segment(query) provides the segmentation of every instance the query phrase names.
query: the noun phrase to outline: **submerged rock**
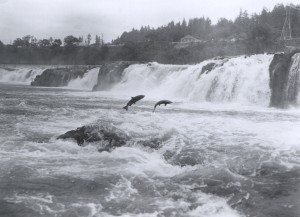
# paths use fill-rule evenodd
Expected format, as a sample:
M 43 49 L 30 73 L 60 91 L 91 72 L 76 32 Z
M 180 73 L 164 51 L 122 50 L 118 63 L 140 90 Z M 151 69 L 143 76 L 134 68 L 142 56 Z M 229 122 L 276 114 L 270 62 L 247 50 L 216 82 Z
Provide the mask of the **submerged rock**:
M 129 139 L 129 138 L 126 133 L 121 130 L 116 128 L 116 127 L 109 125 L 108 126 L 104 125 L 92 125 L 88 126 L 84 126 L 80 127 L 75 130 L 73 130 L 69 131 L 64 134 L 59 136 L 57 139 L 74 139 L 77 143 L 80 146 L 84 146 L 89 143 L 91 143 L 98 142 L 96 143 L 100 146 L 97 146 L 99 151 L 111 151 L 111 149 L 118 147 L 124 146 Z
M 97 147 L 98 151 L 111 151 L 116 148 L 124 146 L 139 146 L 156 150 L 161 148 L 165 142 L 171 138 L 173 134 L 167 133 L 160 136 L 139 134 L 133 132 L 129 133 L 117 128 L 111 124 L 101 123 L 96 123 L 93 125 L 89 125 L 80 127 L 75 130 L 69 131 L 57 137 L 57 139 L 68 139 L 75 140 L 79 146 L 85 146 L 89 144 Z
M 75 78 L 82 77 L 89 69 L 89 67 L 85 66 L 75 66 L 77 67 L 67 68 L 57 68 L 47 69 L 40 75 L 36 76 L 36 77 L 32 83 L 31 81 L 31 86 L 37 86 L 54 87 L 58 87 L 67 86 L 70 80 L 77 79 Z

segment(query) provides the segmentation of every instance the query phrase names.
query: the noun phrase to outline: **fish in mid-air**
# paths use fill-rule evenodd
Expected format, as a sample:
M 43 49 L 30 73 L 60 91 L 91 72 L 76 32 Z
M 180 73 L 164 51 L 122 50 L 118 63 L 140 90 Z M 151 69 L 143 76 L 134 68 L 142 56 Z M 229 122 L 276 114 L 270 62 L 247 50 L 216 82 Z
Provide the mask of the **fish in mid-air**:
M 168 104 L 174 103 L 172 101 L 166 100 L 161 100 L 157 102 L 154 107 L 153 112 L 155 111 L 156 107 L 161 105 L 164 104 L 166 106 Z
M 139 96 L 131 97 L 130 101 L 126 104 L 127 105 L 122 108 L 125 109 L 127 111 L 128 111 L 128 107 L 134 104 L 138 101 L 144 98 L 146 96 L 144 95 L 137 95 Z

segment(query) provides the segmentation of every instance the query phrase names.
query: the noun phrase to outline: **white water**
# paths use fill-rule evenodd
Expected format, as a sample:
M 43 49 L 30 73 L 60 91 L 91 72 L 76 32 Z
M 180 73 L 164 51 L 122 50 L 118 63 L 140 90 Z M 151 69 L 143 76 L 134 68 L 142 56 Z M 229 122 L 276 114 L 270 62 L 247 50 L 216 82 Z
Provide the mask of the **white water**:
M 243 104 L 257 105 L 261 105 L 265 106 L 269 104 L 270 93 L 269 82 L 269 65 L 274 55 L 254 55 L 249 57 L 243 56 L 229 59 L 227 62 L 223 60 L 208 60 L 196 65 L 183 66 L 165 65 L 154 63 L 150 65 L 144 64 L 132 65 L 125 70 L 123 78 L 118 84 L 114 86 L 110 92 L 112 94 L 131 95 L 144 94 L 148 97 L 155 99 L 161 98 L 177 99 L 192 102 L 201 102 L 205 101 L 216 102 L 231 102 Z M 217 67 L 210 72 L 201 74 L 202 67 L 211 62 L 218 64 L 225 62 L 222 66 Z
M 0 85 L 0 130 L 0 206 L 4 212 L 23 216 L 27 207 L 28 216 L 124 216 L 136 217 L 191 216 L 222 217 L 259 216 L 259 214 L 283 212 L 288 216 L 294 216 L 298 205 L 296 191 L 289 190 L 298 184 L 300 129 L 300 110 L 279 110 L 260 106 L 269 103 L 268 69 L 272 55 L 257 55 L 246 58 L 240 57 L 231 59 L 223 65 L 206 74 L 199 75 L 203 66 L 211 62 L 221 64 L 223 60 L 209 60 L 194 66 L 177 66 L 154 64 L 148 66 L 145 64 L 133 65 L 126 69 L 122 80 L 108 93 L 119 98 L 110 98 L 103 92 L 71 91 L 65 89 L 39 88 L 15 85 Z M 110 124 L 125 132 L 131 138 L 124 147 L 117 148 L 110 152 L 98 152 L 94 143 L 81 148 L 73 141 L 56 140 L 57 136 L 73 129 L 90 123 Z M 83 89 L 91 87 L 96 78 L 96 69 L 92 69 L 83 78 L 70 81 L 68 88 Z M 152 114 L 153 102 L 148 100 L 163 97 L 188 101 L 159 108 Z M 146 94 L 146 98 L 133 105 L 127 112 L 121 108 L 126 104 L 129 95 Z M 161 147 L 156 150 L 141 145 L 140 141 L 151 141 L 158 138 Z M 257 105 L 248 110 L 232 104 L 223 102 Z M 169 152 L 173 154 L 169 159 L 164 155 Z M 280 179 L 285 173 L 290 174 L 284 179 Z M 265 194 L 259 194 L 262 185 Z M 230 205 L 238 205 L 238 209 Z M 242 214 L 249 211 L 250 215 Z
M 45 67 L 35 66 L 18 66 L 11 69 L 15 69 L 12 71 L 7 70 L 4 68 L 0 68 L 0 82 L 13 83 L 23 84 L 28 85 L 34 80 L 36 76 L 42 74 L 42 72 L 46 69 Z
M 99 71 L 100 68 L 98 67 L 90 70 L 86 73 L 84 75 L 82 78 L 77 78 L 73 80 L 71 80 L 68 84 L 68 88 L 72 89 L 87 90 L 92 90 L 93 86 L 97 84 L 98 77 Z
M 30 84 L 35 78 L 37 76 L 42 74 L 44 70 L 55 67 L 53 66 L 9 66 L 7 67 L 11 70 L 8 70 L 4 68 L 6 67 L 0 68 L 0 82 L 2 82 L 14 84 L 19 84 L 30 85 Z M 73 80 L 70 81 L 67 87 L 70 89 L 87 90 L 92 90 L 93 87 L 97 82 L 99 70 L 99 67 L 89 70 L 87 73 L 86 72 L 82 78 L 77 78 Z
M 144 100 L 131 107 L 128 112 L 121 109 L 126 101 L 115 100 L 97 96 L 93 93 L 85 91 L 82 97 L 79 92 L 57 89 L 35 88 L 23 86 L 0 86 L 4 90 L 13 90 L 8 92 L 13 101 L 9 101 L 0 96 L 1 112 L 10 111 L 0 116 L 1 122 L 5 124 L 0 134 L 0 165 L 0 190 L 4 190 L 4 195 L 1 199 L 7 201 L 21 217 L 21 211 L 16 208 L 22 206 L 31 210 L 31 216 L 101 216 L 128 216 L 132 217 L 149 216 L 172 216 L 171 211 L 179 216 L 239 217 L 246 216 L 229 206 L 236 201 L 229 201 L 229 197 L 198 190 L 193 191 L 194 188 L 206 189 L 215 188 L 215 185 L 205 186 L 211 182 L 224 183 L 223 187 L 229 191 L 231 187 L 237 185 L 240 192 L 231 190 L 238 200 L 249 201 L 257 200 L 256 204 L 263 203 L 255 195 L 256 191 L 246 184 L 251 181 L 251 176 L 259 172 L 262 165 L 274 165 L 287 170 L 299 167 L 300 116 L 298 112 L 275 110 L 271 109 L 246 111 L 233 110 L 225 111 L 211 104 L 194 111 L 183 109 L 175 104 L 159 109 L 153 114 L 151 102 Z M 111 152 L 98 153 L 96 148 L 92 144 L 81 148 L 73 141 L 56 140 L 57 136 L 67 131 L 96 121 L 100 124 L 109 123 L 126 132 L 131 139 L 125 147 L 117 148 Z M 153 138 L 160 138 L 162 147 L 157 151 L 134 144 L 141 140 L 149 141 Z M 178 166 L 188 158 L 195 161 L 196 165 Z M 163 155 L 168 151 L 175 152 L 174 156 L 167 160 Z M 273 208 L 279 203 L 272 204 L 269 199 L 264 206 Z M 290 201 L 284 201 L 280 205 L 294 206 Z M 259 180 L 259 174 L 254 182 L 264 182 L 264 177 Z M 222 185 L 218 191 L 222 192 Z M 4 210 L 9 210 L 8 206 Z
M 296 94 L 297 98 L 296 101 L 298 105 L 300 102 L 300 93 L 299 95 L 300 89 L 300 54 L 298 53 L 299 54 L 295 54 L 292 59 L 292 64 L 290 70 L 288 82 L 287 89 L 288 93 L 295 94 Z

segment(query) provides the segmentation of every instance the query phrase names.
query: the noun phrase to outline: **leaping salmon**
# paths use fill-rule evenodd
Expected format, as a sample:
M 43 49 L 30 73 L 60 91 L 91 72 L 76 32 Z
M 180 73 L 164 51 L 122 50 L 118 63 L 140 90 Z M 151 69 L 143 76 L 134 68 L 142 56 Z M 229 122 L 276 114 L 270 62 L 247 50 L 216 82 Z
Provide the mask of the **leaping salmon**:
M 161 100 L 157 102 L 154 107 L 153 112 L 155 111 L 156 107 L 161 105 L 164 104 L 166 106 L 168 104 L 174 103 L 168 100 Z
M 123 110 L 124 108 L 127 112 L 128 111 L 128 107 L 134 104 L 138 101 L 144 98 L 146 96 L 144 95 L 137 95 L 139 96 L 131 97 L 131 98 L 129 102 L 128 102 L 126 106 L 123 107 Z

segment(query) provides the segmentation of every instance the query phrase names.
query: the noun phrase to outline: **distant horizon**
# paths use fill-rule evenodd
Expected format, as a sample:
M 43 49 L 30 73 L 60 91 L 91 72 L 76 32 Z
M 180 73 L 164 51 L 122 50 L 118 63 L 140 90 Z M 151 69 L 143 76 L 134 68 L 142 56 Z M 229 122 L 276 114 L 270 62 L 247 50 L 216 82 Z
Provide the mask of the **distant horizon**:
M 107 1 L 103 0 L 90 0 L 87 4 L 81 0 L 72 1 L 68 0 L 61 1 L 57 0 L 52 1 L 52 4 L 46 3 L 42 3 L 38 0 L 0 0 L 0 33 L 1 31 L 0 40 L 5 44 L 11 44 L 16 39 L 28 35 L 33 36 L 39 40 L 52 38 L 63 40 L 65 36 L 72 35 L 76 37 L 82 36 L 86 38 L 88 34 L 92 34 L 92 42 L 96 41 L 94 36 L 103 34 L 105 43 L 109 43 L 113 40 L 117 39 L 123 32 L 127 32 L 133 29 L 139 29 L 143 26 L 148 26 L 155 28 L 166 25 L 173 20 L 176 24 L 184 19 L 187 21 L 191 19 L 203 17 L 209 18 L 215 25 L 221 17 L 233 21 L 239 14 L 240 10 L 246 10 L 250 16 L 256 13 L 259 14 L 263 9 L 272 10 L 275 5 L 281 4 L 285 5 L 289 3 L 300 4 L 296 1 L 288 1 L 284 0 L 277 2 L 270 0 L 253 1 L 245 0 L 240 1 L 236 0 L 227 1 L 226 4 L 213 0 L 209 2 L 198 0 L 191 0 L 187 1 L 179 0 L 166 0 L 162 3 L 157 0 L 128 0 L 124 1 L 116 0 Z M 229 6 L 233 10 L 226 10 Z M 35 8 L 40 9 L 32 11 Z M 146 17 L 148 14 L 150 18 Z

